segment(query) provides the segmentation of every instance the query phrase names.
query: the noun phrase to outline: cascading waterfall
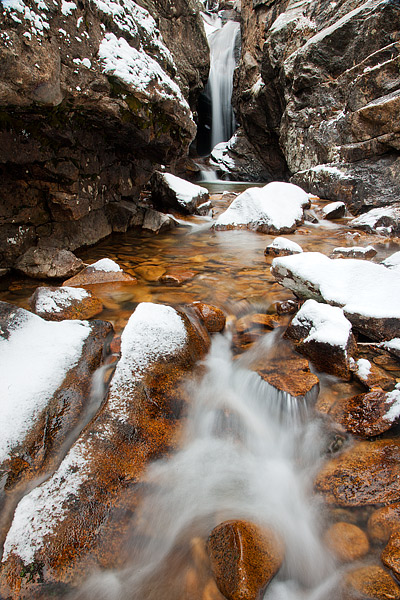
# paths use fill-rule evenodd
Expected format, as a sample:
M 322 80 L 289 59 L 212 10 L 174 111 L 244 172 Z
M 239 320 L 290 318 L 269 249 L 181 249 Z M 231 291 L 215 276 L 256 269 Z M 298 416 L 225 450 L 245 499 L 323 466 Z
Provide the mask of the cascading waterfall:
M 202 572 L 201 560 L 196 549 L 199 539 L 204 543 L 214 526 L 228 519 L 246 519 L 273 529 L 282 537 L 286 548 L 284 564 L 265 592 L 265 600 L 321 600 L 326 598 L 335 582 L 335 568 L 321 541 L 317 499 L 312 497 L 312 479 L 321 462 L 323 438 L 318 420 L 313 419 L 307 405 L 273 388 L 247 367 L 255 353 L 266 360 L 273 345 L 279 342 L 275 333 L 270 333 L 239 359 L 232 360 L 229 336 L 217 335 L 205 363 L 205 372 L 201 381 L 190 387 L 191 405 L 180 450 L 173 456 L 156 462 L 150 467 L 145 479 L 147 488 L 133 524 L 129 552 L 133 562 L 123 571 L 98 575 L 89 581 L 78 596 L 87 600 L 172 600 L 203 599 L 203 586 L 211 574 Z M 193 595 L 193 581 L 197 591 Z

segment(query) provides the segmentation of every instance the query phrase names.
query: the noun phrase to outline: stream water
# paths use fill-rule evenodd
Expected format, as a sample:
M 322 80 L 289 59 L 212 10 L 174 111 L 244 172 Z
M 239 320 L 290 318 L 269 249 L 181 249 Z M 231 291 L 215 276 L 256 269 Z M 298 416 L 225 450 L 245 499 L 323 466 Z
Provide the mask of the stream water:
M 269 270 L 271 258 L 264 256 L 264 249 L 275 236 L 245 231 L 213 231 L 209 218 L 189 217 L 178 228 L 156 236 L 137 231 L 113 235 L 94 247 L 81 251 L 80 255 L 88 264 L 106 256 L 114 260 L 126 271 L 138 276 L 138 285 L 97 285 L 96 292 L 106 307 L 98 317 L 112 322 L 117 332 L 122 330 L 138 302 L 147 301 L 177 305 L 198 300 L 221 306 L 228 315 L 228 333 L 215 335 L 211 350 L 206 360 L 202 380 L 189 390 L 191 405 L 179 451 L 175 455 L 152 464 L 146 476 L 146 489 L 141 506 L 135 517 L 135 527 L 146 533 L 127 541 L 130 559 L 121 571 L 98 574 L 84 585 L 79 598 L 117 600 L 217 600 L 223 597 L 213 588 L 209 565 L 205 559 L 204 542 L 214 526 L 228 519 L 247 519 L 273 528 L 283 539 L 286 549 L 284 565 L 266 592 L 265 600 L 323 599 L 337 584 L 338 571 L 321 540 L 322 511 L 318 499 L 312 495 L 312 480 L 323 458 L 326 439 L 312 406 L 299 405 L 289 395 L 275 390 L 247 367 L 254 355 L 267 361 L 272 348 L 281 342 L 275 333 L 266 334 L 249 350 L 239 357 L 232 357 L 229 335 L 229 319 L 244 312 L 273 312 L 275 301 L 292 298 L 292 294 L 276 284 Z M 395 244 L 349 230 L 346 218 L 338 222 L 321 221 L 315 225 L 306 223 L 288 237 L 308 251 L 321 251 L 328 256 L 334 247 L 373 244 L 378 252 L 375 262 L 400 249 Z M 0 298 L 28 309 L 28 298 L 39 282 L 16 278 L 9 281 Z M 192 278 L 180 286 L 172 287 L 153 280 L 154 267 L 194 272 Z M 333 396 L 353 395 L 352 384 L 321 376 L 320 404 Z M 226 208 L 232 198 L 231 192 L 244 188 L 223 182 L 210 185 L 216 215 Z

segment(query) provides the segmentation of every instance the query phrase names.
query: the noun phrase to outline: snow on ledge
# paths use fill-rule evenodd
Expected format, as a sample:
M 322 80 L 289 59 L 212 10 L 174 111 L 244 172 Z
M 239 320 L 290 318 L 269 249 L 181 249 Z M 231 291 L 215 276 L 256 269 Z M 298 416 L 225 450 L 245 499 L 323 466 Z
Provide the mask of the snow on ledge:
M 309 298 L 302 306 L 292 321 L 292 326 L 303 326 L 307 324 L 313 324 L 308 335 L 304 340 L 304 343 L 314 341 L 327 344 L 345 349 L 348 341 L 351 330 L 351 324 L 344 315 L 342 309 L 325 304 L 320 303 Z
M 12 448 L 22 442 L 32 424 L 46 406 L 64 379 L 68 370 L 77 364 L 82 351 L 82 347 L 91 330 L 88 321 L 72 321 L 50 322 L 22 309 L 17 309 L 8 319 L 10 335 L 6 340 L 0 327 L 0 461 L 5 460 Z
M 109 272 L 122 272 L 122 270 L 120 266 L 114 261 L 108 258 L 103 258 L 92 264 L 88 267 L 96 271 Z

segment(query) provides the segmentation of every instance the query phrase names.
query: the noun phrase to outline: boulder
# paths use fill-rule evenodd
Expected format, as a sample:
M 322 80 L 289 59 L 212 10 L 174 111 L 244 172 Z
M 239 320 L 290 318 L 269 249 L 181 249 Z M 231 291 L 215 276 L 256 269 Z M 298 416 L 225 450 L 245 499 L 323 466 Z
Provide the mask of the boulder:
M 173 447 L 181 413 L 187 397 L 183 384 L 196 361 L 207 351 L 206 333 L 200 334 L 190 324 L 186 317 L 169 306 L 144 303 L 138 305 L 122 334 L 121 345 L 121 356 L 114 373 L 105 402 L 67 454 L 59 467 L 51 477 L 36 487 L 19 502 L 4 544 L 3 567 L 0 576 L 0 589 L 2 595 L 24 598 L 32 597 L 33 592 L 44 595 L 50 585 L 78 585 L 94 564 L 110 569 L 117 566 L 121 552 L 121 537 L 131 525 L 131 514 L 137 502 L 134 492 L 140 488 L 141 477 L 150 459 L 160 456 Z M 30 577 L 24 576 L 32 564 L 41 566 L 40 575 L 34 569 Z
M 153 175 L 150 181 L 151 189 L 151 200 L 155 206 L 162 209 L 166 208 L 173 209 L 185 214 L 191 214 L 196 213 L 198 207 L 209 201 L 209 193 L 206 188 L 196 185 L 169 173 L 156 171 Z
M 0 182 L 1 192 L 0 261 L 9 267 L 31 247 L 39 245 L 70 250 L 94 243 L 114 231 L 122 231 L 143 220 L 142 211 L 136 209 L 142 187 L 161 164 L 169 164 L 185 154 L 196 133 L 196 128 L 188 101 L 194 109 L 198 93 L 206 80 L 209 64 L 209 53 L 198 5 L 192 0 L 182 0 L 170 6 L 158 0 L 123 3 L 118 0 L 110 4 L 96 0 L 87 5 L 55 3 L 45 0 L 39 6 L 30 2 L 7 2 L 0 14 L 1 30 L 4 34 L 0 41 L 1 76 L 0 111 L 5 116 L 0 127 Z M 165 44 L 159 26 L 169 40 Z
M 59 250 L 52 248 L 30 248 L 17 261 L 15 268 L 26 276 L 40 279 L 73 277 L 83 269 L 84 265 L 83 261 L 75 256 L 73 253 L 67 250 Z
M 331 259 L 319 253 L 310 252 L 286 257 L 278 257 L 273 260 L 271 270 L 273 274 L 280 283 L 302 298 L 310 298 L 336 306 L 342 307 L 345 315 L 357 330 L 374 340 L 382 340 L 394 338 L 400 330 L 400 309 L 397 299 L 400 292 L 400 281 L 396 273 L 378 264 L 356 259 Z
M 368 520 L 368 535 L 373 543 L 386 544 L 394 531 L 400 530 L 400 503 L 395 503 L 388 506 L 379 508 L 372 513 Z
M 175 228 L 178 224 L 177 220 L 171 215 L 167 214 L 151 209 L 147 209 L 145 213 L 142 229 L 147 230 L 157 234 L 161 232 L 169 230 Z
M 400 415 L 400 393 L 397 389 L 391 392 L 384 392 L 381 390 L 371 390 L 370 392 L 353 396 L 353 397 L 335 402 L 328 413 L 349 432 L 361 437 L 373 437 L 381 434 L 389 430 L 397 422 Z
M 282 326 L 282 321 L 280 317 L 263 313 L 251 313 L 237 319 L 235 323 L 235 331 L 232 340 L 233 346 L 235 351 L 239 351 L 247 349 L 268 331 L 271 331 L 276 328 Z
M 250 522 L 237 520 L 232 520 L 219 524 L 211 533 L 208 540 L 208 551 L 214 576 L 219 589 L 227 600 L 257 600 L 261 595 L 281 566 L 284 556 L 284 547 L 274 531 L 268 528 L 261 527 Z
M 272 182 L 261 188 L 254 187 L 248 189 L 235 198 L 227 210 L 219 216 L 213 226 L 217 230 L 244 228 L 264 233 L 291 233 L 303 222 L 304 216 L 303 212 L 305 207 L 309 205 L 309 196 L 300 188 L 291 184 L 276 182 Z
M 347 600 L 353 599 L 366 600 L 386 600 L 390 598 L 394 600 L 399 600 L 400 596 L 400 588 L 387 571 L 378 565 L 371 564 L 357 568 L 347 572 L 344 576 L 341 586 L 341 596 Z
M 266 247 L 264 253 L 267 256 L 285 256 L 303 252 L 303 250 L 300 245 L 293 241 L 283 237 L 279 236 L 273 240 L 273 242 Z
M 65 319 L 88 319 L 102 312 L 103 308 L 102 302 L 89 291 L 82 288 L 70 287 L 41 287 L 37 288 L 29 300 L 30 305 L 33 312 L 46 320 L 55 321 L 61 321 Z
M 368 553 L 369 549 L 369 542 L 365 533 L 357 526 L 353 524 L 345 522 L 337 522 L 329 527 L 324 536 L 324 542 L 336 558 L 341 562 L 349 562 L 360 559 Z
M 124 272 L 115 261 L 105 258 L 97 261 L 81 270 L 79 274 L 63 282 L 63 286 L 72 286 L 77 287 L 89 285 L 108 283 L 119 283 L 123 282 L 131 284 L 137 283 L 136 278 Z
M 386 391 L 391 391 L 395 387 L 396 381 L 394 377 L 387 371 L 375 364 L 374 360 L 380 360 L 380 357 L 377 352 L 370 352 L 368 355 L 371 360 L 365 358 L 361 358 L 351 363 L 351 368 L 354 378 L 367 388 L 371 390 L 375 388 L 379 388 Z M 363 347 L 361 351 L 360 345 L 358 355 L 360 355 L 364 349 L 364 351 L 367 356 L 367 348 Z M 398 366 L 400 370 L 400 364 Z
M 350 221 L 349 224 L 353 228 L 362 230 L 367 232 L 367 233 L 380 234 L 384 236 L 400 236 L 400 203 L 395 204 L 395 203 L 390 206 L 375 208 Z
M 343 258 L 347 257 L 352 258 L 364 258 L 368 259 L 376 256 L 377 252 L 373 246 L 370 245 L 365 247 L 359 247 L 355 246 L 351 247 L 337 247 L 332 251 L 331 258 Z
M 322 494 L 326 502 L 343 507 L 368 506 L 380 504 L 386 505 L 400 501 L 400 445 L 397 439 L 388 438 L 371 442 L 363 441 L 357 442 L 338 456 L 326 463 L 316 477 L 314 486 L 316 491 Z
M 350 360 L 356 349 L 356 344 L 351 329 L 351 323 L 344 315 L 342 309 L 328 305 L 319 303 L 309 298 L 303 305 L 291 322 L 285 333 L 286 337 L 294 342 L 297 350 L 313 362 L 316 369 L 339 377 L 346 380 L 351 379 Z
M 195 302 L 188 306 L 193 308 L 200 318 L 204 324 L 208 332 L 213 333 L 217 332 L 221 332 L 225 328 L 226 320 L 226 316 L 222 309 L 213 305 L 208 304 L 203 302 Z
M 381 555 L 381 559 L 383 563 L 387 568 L 391 570 L 396 579 L 399 579 L 400 573 L 400 530 L 394 530 L 390 536 L 389 540 Z
M 345 214 L 346 210 L 346 206 L 344 202 L 335 202 L 325 205 L 322 209 L 322 214 L 325 219 L 329 220 L 333 220 L 342 218 Z

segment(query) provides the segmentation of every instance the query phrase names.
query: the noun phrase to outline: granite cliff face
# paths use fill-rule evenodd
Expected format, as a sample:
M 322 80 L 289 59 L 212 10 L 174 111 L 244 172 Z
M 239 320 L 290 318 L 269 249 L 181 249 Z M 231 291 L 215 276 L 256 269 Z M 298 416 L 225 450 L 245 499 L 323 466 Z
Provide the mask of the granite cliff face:
M 53 246 L 71 250 L 93 243 L 115 230 L 122 231 L 137 221 L 139 192 L 159 163 L 170 164 L 185 153 L 197 130 L 188 101 L 194 106 L 196 94 L 208 73 L 208 47 L 195 0 L 182 0 L 172 6 L 169 2 L 145 0 L 140 5 L 130 0 L 84 0 L 76 3 L 63 0 L 3 0 L 0 15 L 0 61 L 2 66 L 0 81 L 0 259 L 2 266 L 10 266 L 31 246 Z M 168 48 L 153 17 L 157 18 L 161 30 L 170 44 Z M 178 45 L 178 39 L 186 40 L 185 45 Z
M 398 29 L 400 6 L 398 0 L 370 0 L 366 2 L 347 0 L 336 2 L 303 2 L 260 0 L 244 0 L 242 4 L 243 48 L 240 70 L 236 79 L 235 103 L 240 121 L 263 161 L 279 175 L 284 177 L 286 166 L 296 183 L 324 197 L 345 200 L 352 211 L 358 213 L 374 206 L 386 205 L 398 200 L 400 189 L 400 35 Z

